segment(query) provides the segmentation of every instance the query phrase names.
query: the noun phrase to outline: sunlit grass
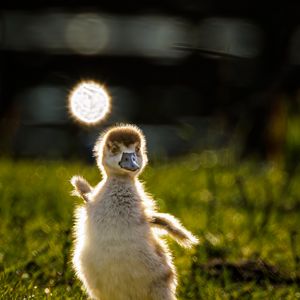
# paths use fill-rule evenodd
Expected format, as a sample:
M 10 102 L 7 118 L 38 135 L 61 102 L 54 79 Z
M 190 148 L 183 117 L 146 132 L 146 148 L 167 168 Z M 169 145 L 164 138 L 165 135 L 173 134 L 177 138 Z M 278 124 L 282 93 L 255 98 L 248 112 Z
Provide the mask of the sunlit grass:
M 199 236 L 201 244 L 197 249 L 186 251 L 170 241 L 179 275 L 178 295 L 180 299 L 293 299 L 300 298 L 300 290 L 296 275 L 300 262 L 300 238 L 299 234 L 300 206 L 300 174 L 297 169 L 292 177 L 285 171 L 272 165 L 249 163 L 219 165 L 204 164 L 194 156 L 172 163 L 155 165 L 147 168 L 143 176 L 147 190 L 152 193 L 157 200 L 161 211 L 169 212 L 180 218 L 185 226 Z M 0 299 L 42 299 L 49 297 L 60 299 L 87 299 L 79 283 L 75 278 L 70 263 L 72 217 L 74 206 L 81 201 L 69 195 L 71 188 L 69 180 L 73 174 L 81 174 L 94 185 L 101 179 L 96 166 L 88 166 L 81 163 L 29 161 L 13 162 L 9 160 L 0 160 Z M 203 266 L 216 259 L 237 264 L 243 260 L 262 260 L 275 267 L 289 278 L 290 282 L 272 283 L 267 275 L 260 282 L 257 277 L 247 281 L 243 281 L 233 277 L 226 269 L 218 276 L 211 276 L 203 270 Z

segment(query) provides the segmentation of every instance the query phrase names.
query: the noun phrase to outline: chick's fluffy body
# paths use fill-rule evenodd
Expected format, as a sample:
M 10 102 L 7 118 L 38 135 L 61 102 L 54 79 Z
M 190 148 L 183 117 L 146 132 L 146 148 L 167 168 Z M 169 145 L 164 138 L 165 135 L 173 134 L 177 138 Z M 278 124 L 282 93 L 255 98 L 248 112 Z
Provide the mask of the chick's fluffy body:
M 176 274 L 167 247 L 154 233 L 146 217 L 143 205 L 143 197 L 139 192 L 137 187 L 121 180 L 114 179 L 108 181 L 96 191 L 92 198 L 85 206 L 78 208 L 76 214 L 77 218 L 76 227 L 77 236 L 79 236 L 75 250 L 73 262 L 78 275 L 86 287 L 92 298 L 104 300 L 128 299 L 172 299 L 176 284 Z M 156 287 L 157 283 L 161 286 L 159 295 Z

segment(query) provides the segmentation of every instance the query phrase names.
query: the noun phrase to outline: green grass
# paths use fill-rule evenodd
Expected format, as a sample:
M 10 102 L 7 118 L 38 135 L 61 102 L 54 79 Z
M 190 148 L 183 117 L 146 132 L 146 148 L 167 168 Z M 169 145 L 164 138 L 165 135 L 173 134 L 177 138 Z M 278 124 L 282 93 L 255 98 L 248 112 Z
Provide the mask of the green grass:
M 296 167 L 292 175 L 282 169 L 262 164 L 248 163 L 226 165 L 205 163 L 202 156 L 195 155 L 176 163 L 156 164 L 147 168 L 142 178 L 145 182 L 146 189 L 153 194 L 159 205 L 161 211 L 172 213 L 181 220 L 185 226 L 199 236 L 201 243 L 195 250 L 184 250 L 170 240 L 179 276 L 178 297 L 183 299 L 300 299 L 300 286 L 297 272 L 300 266 L 300 190 L 299 183 L 300 173 Z M 79 282 L 74 276 L 70 262 L 70 254 L 72 242 L 71 230 L 74 206 L 81 201 L 69 195 L 71 187 L 68 181 L 73 174 L 81 174 L 95 185 L 100 178 L 97 166 L 87 166 L 79 163 L 30 161 L 13 162 L 8 160 L 0 160 L 0 299 L 43 299 L 47 298 L 68 299 L 87 299 Z M 238 266 L 243 261 L 263 261 L 276 269 L 274 282 L 269 271 L 265 269 L 259 274 L 254 272 L 246 281 L 225 265 L 218 270 L 209 266 L 217 260 Z

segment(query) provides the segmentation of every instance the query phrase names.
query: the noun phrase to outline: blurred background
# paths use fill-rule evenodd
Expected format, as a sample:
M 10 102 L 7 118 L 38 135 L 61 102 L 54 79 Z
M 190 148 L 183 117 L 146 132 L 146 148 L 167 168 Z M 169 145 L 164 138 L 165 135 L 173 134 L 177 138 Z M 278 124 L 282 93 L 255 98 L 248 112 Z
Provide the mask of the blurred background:
M 75 1 L 69 2 L 28 0 L 15 9 L 12 3 L 2 1 L 0 19 L 0 156 L 11 156 L 15 158 L 78 158 L 92 161 L 91 150 L 100 129 L 117 122 L 129 122 L 138 124 L 145 131 L 151 157 L 166 158 L 190 153 L 212 155 L 212 150 L 218 150 L 224 159 L 230 154 L 238 158 L 251 157 L 293 165 L 300 152 L 300 76 L 300 4 L 289 1 L 263 8 L 258 1 L 231 1 L 221 2 L 208 0 L 136 1 L 125 2 L 111 1 Z M 97 128 L 80 127 L 72 121 L 67 112 L 67 96 L 75 84 L 84 79 L 93 79 L 106 85 L 112 97 L 112 114 Z
M 68 0 L 27 0 L 15 5 L 14 1 L 0 1 L 0 299 L 85 299 L 80 283 L 74 276 L 71 264 L 73 210 L 82 200 L 71 197 L 69 179 L 75 174 L 81 174 L 93 185 L 99 181 L 99 173 L 92 156 L 92 147 L 101 130 L 118 122 L 135 123 L 143 129 L 147 139 L 151 163 L 142 176 L 147 188 L 157 201 L 160 211 L 170 213 L 179 218 L 185 226 L 199 237 L 201 244 L 195 249 L 186 252 L 174 243 L 170 243 L 179 275 L 178 300 L 233 299 L 300 299 L 300 163 L 300 1 L 274 1 L 264 7 L 263 1 L 167 0 L 122 1 Z M 81 81 L 91 79 L 105 85 L 112 98 L 112 113 L 97 127 L 86 127 L 74 122 L 68 113 L 67 98 L 73 87 Z

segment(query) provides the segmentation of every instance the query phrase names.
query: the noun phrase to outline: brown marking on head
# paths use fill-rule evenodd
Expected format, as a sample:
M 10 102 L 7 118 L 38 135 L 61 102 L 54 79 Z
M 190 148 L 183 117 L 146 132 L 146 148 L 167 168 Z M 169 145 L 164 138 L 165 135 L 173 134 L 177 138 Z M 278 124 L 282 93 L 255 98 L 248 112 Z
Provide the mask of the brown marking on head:
M 142 131 L 136 126 L 131 124 L 120 124 L 109 128 L 102 133 L 98 139 L 94 147 L 94 154 L 97 160 L 98 166 L 104 175 L 105 171 L 103 163 L 103 159 L 109 152 L 114 153 L 118 154 L 121 145 L 128 147 L 132 145 L 136 146 L 136 153 L 138 158 L 142 158 L 140 173 L 147 164 L 148 160 L 146 150 L 146 141 Z M 110 152 L 105 151 L 107 150 Z
M 125 127 L 120 127 L 112 128 L 108 133 L 106 140 L 107 145 L 118 143 L 123 144 L 128 147 L 128 146 L 136 143 L 141 144 L 141 134 L 135 128 L 131 127 L 127 127 L 123 126 Z

